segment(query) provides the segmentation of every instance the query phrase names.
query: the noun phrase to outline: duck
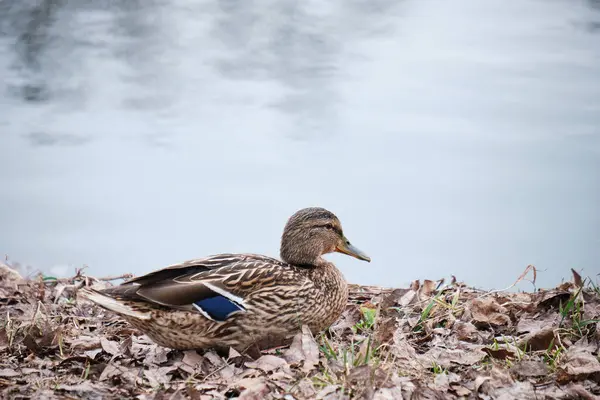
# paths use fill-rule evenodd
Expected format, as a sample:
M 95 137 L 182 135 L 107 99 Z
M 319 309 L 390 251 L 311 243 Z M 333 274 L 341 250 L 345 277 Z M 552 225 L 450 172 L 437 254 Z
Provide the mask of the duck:
M 289 344 L 295 335 L 306 325 L 314 336 L 327 328 L 339 318 L 346 307 L 348 296 L 348 285 L 341 271 L 331 262 L 322 257 L 326 254 L 338 252 L 369 263 L 371 258 L 353 245 L 344 234 L 340 221 L 334 213 L 322 207 L 309 207 L 296 211 L 285 224 L 280 243 L 280 259 L 250 253 L 213 255 L 176 264 L 130 279 L 118 285 L 100 290 L 87 287 L 78 290 L 83 298 L 106 310 L 115 313 L 160 346 L 178 350 L 214 350 L 224 354 L 232 348 L 239 352 L 260 351 Z

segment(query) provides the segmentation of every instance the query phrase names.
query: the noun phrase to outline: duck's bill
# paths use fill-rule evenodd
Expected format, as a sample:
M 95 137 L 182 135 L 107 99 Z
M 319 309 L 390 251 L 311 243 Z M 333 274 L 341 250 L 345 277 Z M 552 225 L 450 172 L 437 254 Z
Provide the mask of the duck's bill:
M 336 247 L 336 251 L 356 258 L 362 260 L 369 262 L 371 261 L 371 258 L 354 246 L 350 244 L 348 240 L 344 238 L 344 242 Z

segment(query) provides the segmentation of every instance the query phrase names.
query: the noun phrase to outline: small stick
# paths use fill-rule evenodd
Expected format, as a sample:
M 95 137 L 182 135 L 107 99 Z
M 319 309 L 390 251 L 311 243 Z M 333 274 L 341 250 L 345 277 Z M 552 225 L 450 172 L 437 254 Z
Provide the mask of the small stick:
M 37 321 L 37 317 L 40 310 L 40 307 L 42 303 L 39 300 L 37 304 L 36 310 L 31 320 L 30 325 L 27 331 L 28 335 L 31 331 L 31 330 L 35 325 Z
M 98 278 L 95 278 L 100 281 L 110 281 L 119 279 L 123 279 L 132 278 L 134 274 L 130 273 L 126 273 L 118 276 L 110 276 Z
M 491 294 L 499 293 L 502 292 L 507 291 L 511 289 L 524 279 L 529 272 L 529 271 L 533 271 L 533 279 L 534 280 L 530 281 L 534 286 L 535 289 L 535 284 L 537 276 L 537 270 L 535 266 L 533 265 L 528 265 L 523 272 L 517 279 L 514 283 L 506 288 L 502 289 L 494 290 L 487 292 L 486 292 L 477 298 L 482 298 Z

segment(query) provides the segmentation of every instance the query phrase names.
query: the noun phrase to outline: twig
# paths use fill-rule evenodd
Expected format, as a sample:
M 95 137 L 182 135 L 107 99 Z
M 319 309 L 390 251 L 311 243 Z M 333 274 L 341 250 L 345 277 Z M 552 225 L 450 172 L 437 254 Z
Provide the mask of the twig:
M 132 273 L 126 273 L 118 276 L 110 276 L 98 278 L 95 278 L 100 281 L 109 281 L 121 279 L 126 279 L 134 277 Z
M 501 292 L 507 291 L 513 288 L 514 287 L 525 278 L 528 273 L 532 270 L 533 272 L 533 280 L 531 281 L 535 289 L 535 283 L 537 276 L 537 270 L 535 266 L 531 264 L 527 266 L 523 272 L 517 279 L 514 283 L 506 288 L 502 289 L 494 290 L 484 293 L 477 298 L 482 298 L 488 295 Z
M 209 377 L 211 377 L 217 373 L 221 371 L 230 365 L 230 364 L 227 363 L 218 368 L 214 371 L 213 371 L 207 375 L 206 376 L 201 382 L 205 382 Z
M 31 320 L 30 325 L 27 331 L 28 335 L 30 333 L 32 328 L 36 325 L 37 321 L 37 317 L 42 303 L 39 301 L 38 300 L 36 310 Z

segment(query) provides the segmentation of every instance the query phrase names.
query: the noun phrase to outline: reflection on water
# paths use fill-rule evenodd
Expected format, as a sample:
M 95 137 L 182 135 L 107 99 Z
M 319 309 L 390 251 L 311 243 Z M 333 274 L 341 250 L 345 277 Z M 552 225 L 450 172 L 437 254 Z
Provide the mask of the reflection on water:
M 599 2 L 488 2 L 485 6 L 474 0 L 460 2 L 363 0 L 329 2 L 168 0 L 94 1 L 23 0 L 0 2 L 0 72 L 4 78 L 0 101 L 0 145 L 8 167 L 0 171 L 4 191 L 0 201 L 0 251 L 42 268 L 89 263 L 92 273 L 127 271 L 139 273 L 184 259 L 224 251 L 247 251 L 277 255 L 279 235 L 286 218 L 299 207 L 322 205 L 339 214 L 350 237 L 374 259 L 368 268 L 336 255 L 332 256 L 352 282 L 401 285 L 418 278 L 436 278 L 453 274 L 476 285 L 497 287 L 506 284 L 530 262 L 545 270 L 541 285 L 554 285 L 572 266 L 592 275 L 600 255 L 600 94 Z

